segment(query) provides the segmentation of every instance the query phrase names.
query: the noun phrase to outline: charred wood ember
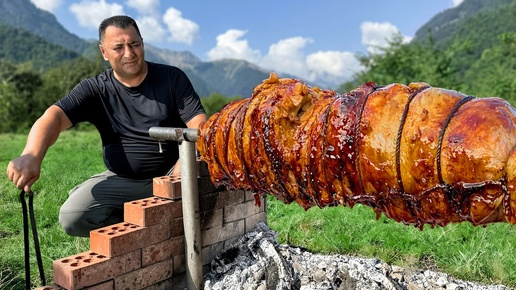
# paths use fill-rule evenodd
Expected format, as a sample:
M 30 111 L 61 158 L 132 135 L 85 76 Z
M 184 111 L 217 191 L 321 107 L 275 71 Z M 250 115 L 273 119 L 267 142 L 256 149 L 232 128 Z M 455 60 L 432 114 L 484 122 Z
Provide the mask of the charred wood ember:
M 432 87 L 425 83 L 397 84 L 382 86 L 368 82 L 354 90 L 344 94 L 312 87 L 298 80 L 278 77 L 272 72 L 270 77 L 255 88 L 251 98 L 241 99 L 228 104 L 199 128 L 198 149 L 202 159 L 207 162 L 212 180 L 215 185 L 273 195 L 286 203 L 296 202 L 304 208 L 342 205 L 352 207 L 358 203 L 372 207 L 379 218 L 382 213 L 396 221 L 422 228 L 424 224 L 443 226 L 449 223 L 467 221 L 475 225 L 484 225 L 494 222 L 516 223 L 516 110 L 502 98 L 476 98 L 454 91 Z
M 344 255 L 326 255 L 311 253 L 305 249 L 277 243 L 277 237 L 278 233 L 270 229 L 263 223 L 259 223 L 254 230 L 243 235 L 234 243 L 226 247 L 211 261 L 211 268 L 204 276 L 204 290 L 251 289 L 270 289 L 293 290 L 311 289 L 360 290 L 405 290 L 428 289 L 508 290 L 515 289 L 502 285 L 487 285 L 471 281 L 459 280 L 445 273 L 424 269 L 405 268 L 387 263 L 376 258 L 367 258 Z

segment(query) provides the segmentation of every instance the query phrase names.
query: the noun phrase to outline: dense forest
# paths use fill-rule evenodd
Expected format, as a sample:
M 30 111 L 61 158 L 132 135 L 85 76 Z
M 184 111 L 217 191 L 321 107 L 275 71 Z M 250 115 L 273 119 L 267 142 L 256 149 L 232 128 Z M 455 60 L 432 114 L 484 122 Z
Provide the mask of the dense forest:
M 387 47 L 378 48 L 378 52 L 356 55 L 365 69 L 355 75 L 352 80 L 341 85 L 337 91 L 343 93 L 358 87 L 362 83 L 372 81 L 382 85 L 393 83 L 425 82 L 433 86 L 460 91 L 466 94 L 481 97 L 497 96 L 507 99 L 514 107 L 516 103 L 516 19 L 516 1 L 500 0 L 465 0 L 460 6 L 437 15 L 417 32 L 412 43 L 403 43 L 400 35 L 391 38 Z M 0 41 L 3 45 L 0 49 L 0 133 L 13 132 L 26 132 L 47 107 L 63 96 L 81 80 L 102 71 L 107 66 L 100 56 L 96 59 L 85 58 L 58 46 L 49 44 L 23 30 L 10 27 L 0 26 Z M 224 105 L 237 97 L 213 93 L 202 100 L 209 114 L 216 112 Z
M 472 52 L 462 38 L 457 38 L 445 48 L 438 48 L 432 40 L 426 43 L 403 44 L 400 35 L 391 40 L 387 48 L 381 48 L 381 53 L 364 55 L 359 58 L 365 70 L 356 74 L 354 80 L 343 84 L 337 90 L 342 93 L 353 89 L 365 82 L 371 81 L 381 85 L 396 83 L 425 82 L 433 86 L 460 91 L 466 94 L 481 97 L 497 96 L 508 100 L 512 105 L 516 105 L 516 32 L 508 32 L 499 35 L 491 47 L 485 50 L 476 58 L 471 57 Z
M 43 69 L 52 67 L 57 62 L 64 60 L 72 60 L 81 56 L 77 53 L 66 49 L 56 44 L 52 44 L 41 38 L 22 29 L 19 29 L 4 25 L 0 25 L 0 45 L 2 49 L 0 51 L 0 59 L 15 60 L 17 63 L 30 61 L 37 68 Z
M 340 86 L 339 92 L 349 91 L 364 82 L 373 81 L 379 84 L 387 84 L 396 82 L 405 83 L 422 81 L 434 86 L 460 91 L 466 94 L 480 97 L 497 96 L 507 99 L 511 104 L 516 105 L 516 17 L 516 1 L 510 0 L 466 0 L 461 4 L 460 9 L 452 9 L 437 15 L 417 32 L 413 41 L 408 44 L 403 44 L 400 36 L 391 39 L 387 48 L 380 48 L 381 53 L 358 56 L 365 70 L 357 74 L 354 80 Z

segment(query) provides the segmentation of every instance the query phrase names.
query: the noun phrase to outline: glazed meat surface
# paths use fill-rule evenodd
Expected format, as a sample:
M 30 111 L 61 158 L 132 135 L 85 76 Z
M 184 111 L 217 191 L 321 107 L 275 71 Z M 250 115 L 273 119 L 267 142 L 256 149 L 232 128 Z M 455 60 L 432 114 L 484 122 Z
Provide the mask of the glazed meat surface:
M 383 214 L 397 221 L 422 228 L 424 224 L 443 226 L 452 222 L 468 221 L 475 225 L 506 221 L 516 223 L 516 116 L 514 108 L 501 98 L 476 98 L 454 91 L 431 87 L 426 83 L 394 84 L 383 86 L 367 83 L 352 91 L 342 95 L 330 90 L 323 90 L 294 79 L 280 79 L 274 73 L 255 88 L 251 98 L 234 101 L 212 116 L 199 129 L 198 149 L 202 159 L 207 162 L 211 177 L 215 185 L 273 195 L 286 203 L 295 202 L 307 209 L 314 206 L 352 206 L 358 203 L 372 207 L 379 216 Z

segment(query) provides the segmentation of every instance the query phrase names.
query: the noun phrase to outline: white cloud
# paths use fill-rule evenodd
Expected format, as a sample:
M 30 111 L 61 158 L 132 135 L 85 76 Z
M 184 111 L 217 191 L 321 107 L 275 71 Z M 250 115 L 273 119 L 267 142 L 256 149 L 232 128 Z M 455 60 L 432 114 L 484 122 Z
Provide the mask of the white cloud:
M 362 68 L 360 63 L 353 53 L 349 52 L 335 51 L 321 51 L 314 53 L 307 56 L 306 62 L 310 73 L 308 79 L 310 80 L 317 81 L 322 84 L 340 84 L 352 78 L 353 74 L 361 70 Z
M 461 4 L 464 0 L 452 0 L 452 4 L 454 8 L 455 7 Z
M 166 35 L 166 31 L 154 17 L 149 16 L 146 16 L 136 19 L 137 23 L 142 36 L 144 38 L 144 42 L 149 41 L 149 42 L 156 41 L 162 41 Z
M 326 88 L 340 84 L 350 79 L 357 72 L 361 69 L 360 63 L 351 52 L 327 51 L 321 51 L 307 55 L 305 55 L 304 50 L 307 45 L 314 42 L 312 38 L 298 37 L 293 37 L 281 40 L 271 45 L 266 55 L 262 56 L 260 52 L 250 47 L 247 40 L 243 38 L 247 32 L 234 29 L 217 36 L 217 45 L 208 52 L 209 60 L 213 60 L 225 58 L 242 59 L 255 64 L 265 69 L 277 72 L 280 77 L 282 73 L 294 75 L 314 84 L 318 84 Z
M 54 13 L 61 4 L 62 0 L 31 0 L 32 3 L 39 8 L 43 10 L 45 10 L 49 12 Z
M 146 15 L 152 15 L 154 16 L 159 15 L 159 0 L 126 0 L 126 5 L 136 10 L 139 14 Z
M 169 40 L 173 42 L 179 42 L 188 44 L 192 44 L 194 40 L 197 36 L 199 32 L 199 26 L 194 22 L 188 19 L 182 17 L 182 13 L 178 10 L 172 7 L 169 7 L 163 16 L 163 20 L 167 26 L 171 36 Z
M 299 76 L 305 76 L 307 68 L 305 60 L 305 56 L 302 50 L 309 43 L 313 43 L 312 39 L 300 37 L 294 37 L 281 40 L 276 43 L 271 45 L 267 55 L 260 61 L 260 65 L 270 69 Z
M 387 41 L 391 39 L 394 35 L 400 33 L 397 27 L 387 22 L 380 23 L 376 22 L 363 22 L 360 27 L 362 34 L 362 44 L 366 46 L 368 51 L 372 53 L 378 52 L 376 47 L 385 47 L 388 45 Z M 412 39 L 407 36 L 403 36 L 404 42 L 408 42 Z
M 208 52 L 209 61 L 224 58 L 243 59 L 268 70 L 275 71 L 280 75 L 284 73 L 299 77 L 311 83 L 330 88 L 352 79 L 353 75 L 363 69 L 359 61 L 353 53 L 344 51 L 319 51 L 306 55 L 305 50 L 308 45 L 314 42 L 312 38 L 298 37 L 286 38 L 270 45 L 267 54 L 262 56 L 259 50 L 253 49 L 245 38 L 247 31 L 232 29 L 222 34 L 217 36 L 217 45 Z M 376 46 L 384 47 L 388 44 L 387 40 L 400 33 L 396 26 L 389 23 L 364 22 L 361 26 L 362 42 L 373 53 Z M 405 42 L 410 41 L 409 37 L 403 36 Z
M 93 1 L 95 0 L 82 0 L 81 2 L 72 4 L 69 9 L 75 16 L 81 26 L 88 28 L 93 28 L 97 29 L 100 23 L 105 19 L 112 16 L 125 14 L 124 10 L 122 5 L 115 3 L 110 4 L 103 0 Z
M 232 29 L 216 37 L 217 43 L 216 47 L 213 48 L 207 52 L 209 60 L 214 60 L 226 58 L 243 59 L 256 64 L 260 57 L 260 53 L 258 50 L 254 50 L 249 47 L 247 40 L 239 39 L 247 33 L 247 31 Z

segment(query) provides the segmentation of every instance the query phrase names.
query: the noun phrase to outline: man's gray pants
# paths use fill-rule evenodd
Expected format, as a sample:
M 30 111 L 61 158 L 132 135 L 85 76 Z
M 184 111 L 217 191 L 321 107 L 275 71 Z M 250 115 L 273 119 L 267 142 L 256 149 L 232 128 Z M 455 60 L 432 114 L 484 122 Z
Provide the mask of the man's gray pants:
M 70 191 L 68 198 L 61 207 L 59 215 L 59 221 L 66 233 L 73 236 L 89 237 L 89 231 L 124 221 L 123 220 L 123 210 L 125 202 L 146 198 L 153 195 L 153 183 L 152 179 L 137 180 L 120 177 L 110 171 L 105 171 L 90 178 Z

